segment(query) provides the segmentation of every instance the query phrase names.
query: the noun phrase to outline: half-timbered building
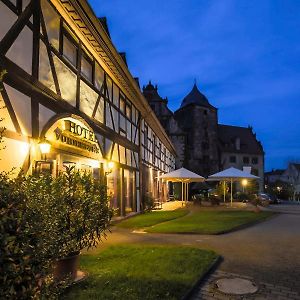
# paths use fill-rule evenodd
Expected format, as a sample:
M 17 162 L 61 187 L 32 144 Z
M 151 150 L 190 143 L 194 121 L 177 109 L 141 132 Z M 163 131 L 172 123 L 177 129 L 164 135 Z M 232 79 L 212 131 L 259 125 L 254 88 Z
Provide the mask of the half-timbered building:
M 1 86 L 1 118 L 0 127 L 5 129 L 3 133 L 4 148 L 0 152 L 0 169 L 5 172 L 15 167 L 15 172 L 23 171 L 26 175 L 35 172 L 51 172 L 54 176 L 66 166 L 74 165 L 77 169 L 90 172 L 96 177 L 106 176 L 112 206 L 122 215 L 140 210 L 142 197 L 148 193 L 162 201 L 166 198 L 166 187 L 158 178 L 160 174 L 173 170 L 175 166 L 175 149 L 141 92 L 137 83 L 128 70 L 126 62 L 113 45 L 106 27 L 95 15 L 86 0 L 0 0 L 0 68 L 7 71 Z

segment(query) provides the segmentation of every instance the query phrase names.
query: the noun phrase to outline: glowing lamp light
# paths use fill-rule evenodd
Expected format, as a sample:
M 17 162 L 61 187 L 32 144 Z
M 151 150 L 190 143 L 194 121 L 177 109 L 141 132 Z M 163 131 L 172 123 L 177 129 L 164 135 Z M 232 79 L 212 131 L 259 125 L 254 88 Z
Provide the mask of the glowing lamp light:
M 110 161 L 106 164 L 106 167 L 105 170 L 106 168 L 105 173 L 107 175 L 111 173 L 112 173 L 114 166 L 114 162 Z
M 245 187 L 246 185 L 247 187 L 248 181 L 247 179 L 243 179 L 242 181 L 242 185 Z
M 113 169 L 114 167 L 114 162 L 110 161 L 109 163 L 108 161 L 108 169 Z
M 42 154 L 46 154 L 50 153 L 51 148 L 51 144 L 48 141 L 44 140 L 40 142 L 39 143 L 40 150 Z

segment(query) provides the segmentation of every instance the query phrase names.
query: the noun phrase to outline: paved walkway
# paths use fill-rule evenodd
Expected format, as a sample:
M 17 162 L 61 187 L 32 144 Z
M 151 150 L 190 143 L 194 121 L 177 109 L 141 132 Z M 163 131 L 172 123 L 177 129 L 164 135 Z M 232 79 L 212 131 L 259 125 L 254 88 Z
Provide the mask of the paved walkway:
M 282 287 L 294 293 L 300 293 L 300 205 L 288 205 L 289 209 L 284 205 L 278 205 L 269 209 L 281 210 L 289 213 L 284 213 L 249 228 L 227 234 L 214 236 L 204 235 L 155 234 L 149 234 L 133 233 L 127 230 L 118 228 L 114 228 L 107 241 L 102 245 L 105 247 L 111 244 L 122 243 L 139 243 L 158 244 L 160 243 L 182 245 L 190 245 L 205 249 L 212 249 L 221 255 L 224 259 L 217 270 L 232 273 L 239 274 L 239 276 L 248 276 L 252 278 L 258 283 L 266 283 L 272 286 Z M 284 299 L 300 299 L 295 296 L 295 298 L 281 298 Z
M 251 277 L 243 276 L 236 274 L 225 272 L 219 270 L 215 272 L 208 278 L 202 284 L 197 290 L 194 297 L 191 299 L 198 300 L 208 300 L 212 299 L 219 300 L 229 299 L 236 300 L 248 299 L 255 300 L 261 300 L 265 299 L 270 300 L 277 300 L 275 299 L 284 300 L 296 300 L 300 299 L 300 294 L 292 289 L 283 286 L 260 282 L 255 281 L 255 279 Z M 242 296 L 236 295 L 227 295 L 220 292 L 216 289 L 215 283 L 218 279 L 223 278 L 238 278 L 236 277 L 245 279 L 250 280 L 255 283 L 258 287 L 258 291 L 256 293 Z

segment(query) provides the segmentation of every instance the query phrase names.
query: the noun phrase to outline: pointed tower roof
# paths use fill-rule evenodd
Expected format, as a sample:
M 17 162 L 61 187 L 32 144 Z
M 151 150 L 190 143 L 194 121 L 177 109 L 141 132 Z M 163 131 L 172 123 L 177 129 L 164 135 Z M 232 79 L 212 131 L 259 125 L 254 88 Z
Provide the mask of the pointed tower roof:
M 167 98 L 163 99 L 158 93 L 158 89 L 156 84 L 155 87 L 150 80 L 148 84 L 145 86 L 143 86 L 143 93 L 145 97 L 148 101 L 163 101 L 167 102 Z
M 214 108 L 215 110 L 215 107 L 211 105 L 205 95 L 202 94 L 199 90 L 195 82 L 194 85 L 191 91 L 182 101 L 180 108 L 182 108 L 188 105 L 193 104 L 210 108 Z

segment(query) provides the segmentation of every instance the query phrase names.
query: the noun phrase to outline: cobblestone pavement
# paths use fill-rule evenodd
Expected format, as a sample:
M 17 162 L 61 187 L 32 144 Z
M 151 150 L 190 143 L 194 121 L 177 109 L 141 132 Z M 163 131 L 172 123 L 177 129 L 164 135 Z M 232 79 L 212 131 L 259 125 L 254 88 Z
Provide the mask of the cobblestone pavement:
M 243 276 L 236 274 L 225 272 L 219 270 L 216 271 L 207 278 L 195 292 L 191 299 L 192 300 L 208 300 L 212 299 L 221 300 L 238 300 L 242 299 L 261 300 L 265 299 L 268 300 L 296 300 L 300 299 L 300 294 L 289 287 L 260 282 L 256 282 L 253 278 L 247 276 Z M 216 289 L 215 283 L 217 279 L 224 278 L 232 278 L 235 277 L 248 279 L 255 283 L 258 287 L 258 291 L 255 293 L 241 296 L 224 294 Z

